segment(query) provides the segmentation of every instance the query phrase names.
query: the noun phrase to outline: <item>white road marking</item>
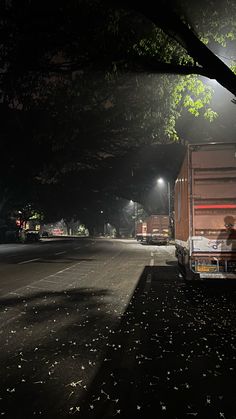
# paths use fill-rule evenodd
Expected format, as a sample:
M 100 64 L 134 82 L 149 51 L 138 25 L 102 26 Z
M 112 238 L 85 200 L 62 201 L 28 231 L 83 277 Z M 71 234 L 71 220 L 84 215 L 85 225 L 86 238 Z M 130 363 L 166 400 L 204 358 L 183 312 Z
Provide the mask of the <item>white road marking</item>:
M 66 253 L 66 251 L 62 251 L 60 252 L 54 253 L 54 255 L 58 255 Z
M 39 260 L 41 258 L 37 258 L 33 259 L 21 262 L 18 262 L 18 264 L 24 264 Z
M 32 288 L 33 289 L 37 287 L 32 284 L 42 283 L 46 280 L 49 282 L 53 282 L 49 279 L 57 276 L 57 275 L 62 273 L 75 267 L 81 264 L 81 262 L 78 262 L 73 265 L 62 270 L 58 271 L 55 273 L 42 278 L 42 279 L 35 281 L 31 284 L 21 287 L 13 291 L 11 291 L 5 294 L 4 297 L 11 296 L 19 296 L 20 294 L 20 290 L 24 290 L 28 288 Z M 2 328 L 3 325 L 6 325 L 12 321 L 18 318 L 22 315 L 22 312 L 19 312 L 19 313 L 12 317 L 0 323 Z M 26 262 L 20 262 L 23 263 L 27 263 L 28 261 Z

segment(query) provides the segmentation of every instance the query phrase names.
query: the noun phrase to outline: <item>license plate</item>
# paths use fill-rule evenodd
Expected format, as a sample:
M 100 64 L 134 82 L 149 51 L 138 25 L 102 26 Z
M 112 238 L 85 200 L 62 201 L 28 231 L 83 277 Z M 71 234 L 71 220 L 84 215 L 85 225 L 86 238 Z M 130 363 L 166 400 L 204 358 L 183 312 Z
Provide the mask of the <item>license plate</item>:
M 204 266 L 197 266 L 197 272 L 217 272 L 217 271 L 216 267 L 212 266 L 206 266 L 202 265 Z

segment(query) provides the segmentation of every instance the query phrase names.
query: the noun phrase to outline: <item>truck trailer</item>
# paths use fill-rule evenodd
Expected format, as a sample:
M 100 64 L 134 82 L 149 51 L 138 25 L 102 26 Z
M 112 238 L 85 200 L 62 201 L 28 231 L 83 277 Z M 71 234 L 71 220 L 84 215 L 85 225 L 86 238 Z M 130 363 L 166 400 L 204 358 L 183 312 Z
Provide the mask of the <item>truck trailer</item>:
M 220 278 L 224 279 L 236 279 L 236 233 L 235 229 L 236 215 L 236 143 L 210 143 L 206 144 L 196 144 L 188 145 L 185 157 L 175 183 L 174 199 L 175 219 L 175 249 L 180 274 L 187 280 L 199 280 Z
M 136 226 L 136 239 L 142 243 L 151 244 L 167 244 L 169 240 L 169 215 L 158 215 L 151 215 L 142 222 L 138 222 Z

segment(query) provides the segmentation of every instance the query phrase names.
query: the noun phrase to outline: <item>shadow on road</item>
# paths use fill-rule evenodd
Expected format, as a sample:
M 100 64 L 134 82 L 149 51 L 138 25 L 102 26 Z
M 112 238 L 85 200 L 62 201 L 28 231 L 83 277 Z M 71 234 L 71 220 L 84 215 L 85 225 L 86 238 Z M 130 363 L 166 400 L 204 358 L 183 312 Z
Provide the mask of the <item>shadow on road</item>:
M 81 289 L 67 289 L 61 292 L 35 292 L 29 291 L 28 295 L 20 296 L 9 295 L 0 299 L 1 313 L 1 326 L 0 333 L 1 355 L 0 369 L 1 379 L 0 402 L 0 414 L 6 418 L 13 419 L 30 419 L 34 417 L 55 418 L 63 416 L 66 411 L 69 415 L 69 408 L 73 402 L 73 394 L 78 380 L 85 384 L 88 370 L 92 370 L 97 362 L 96 358 L 103 347 L 115 319 L 105 300 L 110 298 L 109 291 L 105 289 Z M 85 367 L 81 364 L 81 359 L 85 359 Z M 85 391 L 81 383 L 80 391 Z
M 1 384 L 1 411 L 4 418 L 29 419 L 34 417 L 59 418 L 77 417 L 81 419 L 142 418 L 157 418 L 186 419 L 191 417 L 231 419 L 235 418 L 235 315 L 236 288 L 234 283 L 214 284 L 201 283 L 196 285 L 186 284 L 176 277 L 176 266 L 169 265 L 165 266 L 146 266 L 122 319 L 115 313 L 109 303 L 109 290 L 103 289 L 92 290 L 86 289 L 66 290 L 62 292 L 45 292 L 17 298 L 1 299 L 2 315 L 10 308 L 21 310 L 21 315 L 16 318 L 13 328 L 2 327 L 1 332 L 1 354 L 3 377 Z M 84 384 L 89 374 L 93 377 L 90 387 Z

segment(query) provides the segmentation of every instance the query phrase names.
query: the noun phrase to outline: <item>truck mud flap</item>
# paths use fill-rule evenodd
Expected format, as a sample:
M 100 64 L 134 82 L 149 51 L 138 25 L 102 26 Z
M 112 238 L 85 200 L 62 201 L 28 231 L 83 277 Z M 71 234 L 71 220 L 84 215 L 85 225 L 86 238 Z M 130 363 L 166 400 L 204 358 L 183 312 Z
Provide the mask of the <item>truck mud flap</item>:
M 206 279 L 199 277 L 201 276 L 197 273 L 192 272 L 192 271 L 185 266 L 179 263 L 177 265 L 178 273 L 178 277 L 183 279 L 186 283 L 195 282 L 202 282 Z

